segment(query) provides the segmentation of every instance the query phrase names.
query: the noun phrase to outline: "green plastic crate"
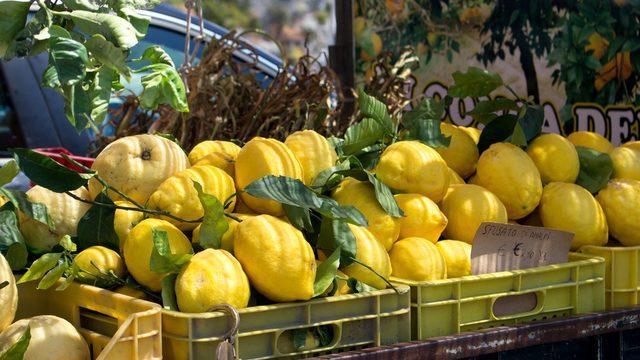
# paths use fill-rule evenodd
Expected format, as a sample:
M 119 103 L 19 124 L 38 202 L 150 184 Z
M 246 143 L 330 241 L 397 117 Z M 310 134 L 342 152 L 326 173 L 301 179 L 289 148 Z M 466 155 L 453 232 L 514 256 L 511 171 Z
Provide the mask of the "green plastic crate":
M 391 344 L 410 340 L 410 292 L 407 286 L 399 285 L 396 292 L 390 289 L 367 293 L 343 295 L 300 302 L 251 307 L 239 310 L 240 319 L 239 330 L 236 340 L 236 352 L 241 359 L 264 359 L 288 357 L 298 358 L 306 356 Z M 165 359 L 190 359 L 195 360 L 214 359 L 216 347 L 230 327 L 229 316 L 219 312 L 191 314 L 163 310 L 162 319 L 163 353 Z M 333 332 L 333 338 L 328 345 L 319 347 L 311 346 L 305 350 L 298 351 L 293 346 L 293 329 L 309 329 L 319 326 L 330 326 Z
M 411 286 L 412 340 L 418 340 L 493 327 L 568 316 L 574 314 L 605 310 L 604 291 L 604 259 L 587 255 L 571 253 L 567 263 L 527 269 L 424 282 L 414 282 L 397 279 L 393 281 Z M 519 312 L 499 315 L 494 312 L 494 305 L 510 298 L 519 303 L 520 299 L 513 296 L 527 297 L 533 301 L 533 307 Z

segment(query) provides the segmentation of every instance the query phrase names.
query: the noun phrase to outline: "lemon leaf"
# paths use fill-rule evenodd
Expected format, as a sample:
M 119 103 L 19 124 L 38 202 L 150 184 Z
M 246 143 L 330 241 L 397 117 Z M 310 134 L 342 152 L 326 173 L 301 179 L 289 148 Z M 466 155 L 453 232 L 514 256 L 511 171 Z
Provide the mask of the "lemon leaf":
M 448 147 L 450 143 L 450 137 L 445 137 L 440 130 L 440 122 L 445 112 L 444 107 L 444 103 L 430 98 L 425 98 L 418 106 L 403 116 L 403 127 L 408 130 L 405 139 L 420 141 L 432 147 Z
M 48 253 L 43 255 L 32 264 L 27 271 L 17 282 L 19 284 L 39 279 L 44 276 L 47 272 L 56 266 L 58 262 L 62 255 L 62 253 Z
M 150 269 L 154 272 L 162 274 L 179 272 L 182 267 L 191 260 L 192 254 L 172 254 L 170 247 L 167 232 L 160 230 L 152 229 L 153 245 L 150 261 Z
M 394 125 L 386 105 L 382 102 L 374 97 L 366 94 L 361 87 L 358 91 L 358 101 L 360 113 L 365 117 L 375 120 L 382 128 L 385 134 L 394 135 Z
M 46 156 L 29 149 L 18 148 L 12 150 L 14 157 L 20 168 L 31 181 L 54 192 L 62 192 L 74 190 L 87 184 L 87 179 L 80 174 L 63 166 Z
M 348 128 L 345 133 L 344 141 L 341 145 L 341 148 L 344 154 L 354 154 L 371 145 L 383 140 L 385 134 L 384 129 L 379 122 L 371 118 L 364 118 L 364 119 Z
M 162 302 L 164 309 L 175 311 L 179 311 L 175 291 L 175 282 L 178 274 L 170 274 L 161 279 L 161 294 Z
M 0 207 L 0 251 L 5 254 L 5 256 L 12 270 L 19 270 L 26 266 L 28 254 L 26 246 L 25 240 L 20 231 L 18 223 L 18 219 L 15 212 L 15 206 L 10 202 L 9 202 Z
M 356 239 L 348 225 L 345 221 L 333 219 L 325 218 L 322 221 L 316 245 L 316 248 L 326 253 L 333 253 L 338 249 L 340 249 L 340 256 L 339 265 L 344 266 L 351 264 L 356 257 L 356 253 L 357 249 L 356 244 Z
M 93 205 L 84 215 L 78 223 L 77 230 L 77 245 L 80 250 L 96 245 L 105 246 L 114 250 L 119 250 L 119 240 L 114 228 L 115 208 L 107 206 L 97 205 Z M 103 204 L 114 205 L 113 201 L 103 192 L 96 197 L 95 201 Z
M 17 190 L 12 190 L 4 188 L 0 188 L 0 195 L 5 197 L 18 209 L 25 215 L 30 218 L 42 223 L 50 227 L 52 226 L 51 220 L 48 214 L 47 207 L 43 204 L 30 202 L 27 197 L 25 192 Z
M 505 114 L 497 117 L 487 124 L 482 131 L 478 144 L 479 151 L 482 152 L 488 148 L 491 144 L 507 140 L 513 133 L 518 120 L 517 116 L 510 114 Z
M 340 264 L 341 247 L 339 245 L 329 257 L 319 265 L 316 274 L 314 285 L 314 297 L 322 295 L 332 283 L 336 276 L 338 268 Z
M 10 160 L 0 168 L 0 187 L 12 181 L 18 174 L 20 170 L 15 160 Z
M 349 278 L 347 281 L 347 284 L 354 294 L 355 293 L 362 293 L 375 291 L 380 289 L 375 288 L 357 280 L 353 278 Z
M 54 285 L 56 281 L 62 277 L 65 272 L 69 267 L 68 263 L 64 261 L 58 263 L 58 265 L 48 272 L 44 276 L 38 284 L 37 289 L 47 289 Z
M 465 113 L 465 115 L 469 115 L 478 122 L 486 125 L 487 124 L 501 114 L 498 112 L 510 111 L 514 111 L 518 110 L 518 105 L 515 100 L 504 98 L 495 98 L 497 99 L 482 101 L 478 102 L 472 110 Z
M 0 360 L 21 360 L 23 359 L 29 345 L 31 337 L 30 330 L 30 326 L 27 327 L 25 331 L 18 340 L 18 341 L 9 347 L 4 353 L 0 354 Z
M 613 172 L 613 164 L 611 158 L 608 154 L 599 152 L 595 150 L 588 148 L 576 146 L 580 163 L 580 171 L 575 184 L 582 186 L 590 192 L 594 194 L 604 187 L 610 179 Z
M 504 84 L 502 78 L 497 74 L 492 73 L 486 70 L 473 67 L 469 67 L 466 73 L 457 71 L 452 74 L 455 83 L 449 87 L 448 94 L 452 96 L 460 98 L 488 96 L 491 92 Z
M 204 248 L 220 249 L 222 246 L 222 238 L 229 227 L 228 223 L 225 218 L 223 204 L 214 196 L 210 194 L 204 193 L 201 184 L 194 181 L 193 185 L 197 192 L 199 199 L 204 211 L 204 215 L 202 223 L 200 226 L 200 233 L 199 244 Z
M 283 209 L 285 214 L 290 221 L 297 229 L 301 230 L 305 230 L 308 232 L 313 232 L 313 225 L 311 221 L 310 212 L 309 208 L 304 208 L 287 204 L 283 204 Z

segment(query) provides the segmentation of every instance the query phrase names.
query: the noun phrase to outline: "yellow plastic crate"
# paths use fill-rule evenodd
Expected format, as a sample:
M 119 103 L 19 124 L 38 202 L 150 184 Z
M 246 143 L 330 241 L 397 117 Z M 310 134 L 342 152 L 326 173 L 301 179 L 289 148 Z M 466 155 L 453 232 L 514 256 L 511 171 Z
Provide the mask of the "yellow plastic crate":
M 414 282 L 397 279 L 393 281 L 411 286 L 412 340 L 418 340 L 499 326 L 549 319 L 577 314 L 604 310 L 604 259 L 571 252 L 568 263 L 511 271 L 424 282 Z M 525 304 L 529 299 L 533 305 L 516 313 L 496 314 L 494 308 L 495 302 L 503 303 L 509 301 Z
M 391 289 L 377 291 L 369 293 L 353 294 L 317 299 L 311 301 L 252 307 L 239 310 L 240 322 L 235 345 L 238 356 L 243 359 L 264 359 L 288 357 L 300 358 L 314 354 L 336 352 L 395 343 L 410 340 L 410 300 L 408 287 L 400 285 L 397 293 Z M 163 350 L 165 359 L 190 359 L 195 360 L 214 359 L 217 346 L 229 329 L 231 322 L 229 316 L 221 312 L 191 314 L 162 310 Z M 296 329 L 310 329 L 318 326 L 330 326 L 333 331 L 333 337 L 329 345 L 299 351 L 294 348 L 292 331 Z
M 93 360 L 133 360 L 162 359 L 161 321 L 160 306 L 150 302 L 133 298 L 96 287 L 74 283 L 62 291 L 36 289 L 38 281 L 18 285 L 19 299 L 16 320 L 39 315 L 54 315 L 65 319 L 76 327 L 88 343 Z
M 606 271 L 605 282 L 605 303 L 607 309 L 623 308 L 637 305 L 640 292 L 640 246 L 630 247 L 624 247 L 584 246 L 580 249 L 581 253 L 596 255 L 604 258 Z

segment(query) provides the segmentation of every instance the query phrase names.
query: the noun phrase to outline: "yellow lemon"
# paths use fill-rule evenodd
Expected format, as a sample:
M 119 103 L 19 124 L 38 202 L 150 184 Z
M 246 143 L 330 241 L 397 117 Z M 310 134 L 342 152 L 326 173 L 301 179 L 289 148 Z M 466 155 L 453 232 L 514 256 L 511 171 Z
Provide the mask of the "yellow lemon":
M 378 275 L 360 264 L 354 262 L 343 268 L 342 272 L 348 276 L 380 290 L 386 288 L 387 284 L 384 279 L 388 279 L 391 274 L 391 263 L 386 250 L 373 234 L 364 227 L 348 224 L 356 240 L 356 259 L 374 270 Z
M 3 255 L 0 252 L 0 283 L 7 282 L 8 284 L 0 290 L 0 309 L 0 333 L 13 322 L 16 313 L 18 302 L 18 292 L 16 284 L 16 281 L 9 264 Z
M 584 245 L 605 245 L 608 240 L 608 227 L 604 212 L 591 193 L 579 185 L 559 182 L 553 182 L 545 186 L 538 211 L 542 222 L 545 227 L 567 231 L 575 234 L 571 247 L 574 251 Z
M 249 281 L 240 264 L 230 253 L 225 250 L 206 249 L 194 255 L 186 266 L 182 268 L 176 279 L 175 286 L 176 299 L 180 311 L 190 313 L 200 313 L 209 311 L 214 305 L 223 304 L 228 304 L 238 309 L 245 308 L 249 302 L 250 292 Z
M 565 138 L 556 134 L 544 134 L 534 139 L 528 146 L 527 153 L 535 164 L 539 171 L 543 183 L 556 182 L 561 182 L 574 183 L 580 170 L 580 166 L 578 154 L 573 144 Z
M 626 246 L 636 246 L 640 245 L 640 205 L 640 181 L 629 179 L 613 179 L 598 193 L 597 198 L 605 213 L 611 235 L 621 243 Z
M 627 179 L 640 180 L 640 147 L 636 148 L 625 146 L 619 147 L 612 150 L 609 154 L 613 163 L 613 178 L 622 178 Z
M 116 209 L 114 216 L 114 229 L 119 241 L 119 245 L 120 253 L 123 253 L 124 244 L 132 228 L 144 218 L 144 213 L 139 211 L 132 210 Z M 136 208 L 133 204 L 127 201 L 114 201 L 115 205 L 123 207 Z
M 50 315 L 42 315 L 17 321 L 4 330 L 0 335 L 0 354 L 2 354 L 18 341 L 29 327 L 31 336 L 23 360 L 89 360 L 91 358 L 88 346 L 84 339 L 72 324 L 62 318 Z M 45 298 L 40 301 L 46 301 Z
M 466 242 L 455 240 L 441 240 L 435 244 L 445 260 L 446 268 L 447 278 L 456 278 L 471 275 L 471 252 L 472 246 Z
M 313 180 L 321 171 L 334 166 L 337 160 L 337 155 L 333 147 L 325 137 L 312 130 L 296 131 L 287 137 L 284 143 L 294 154 L 299 161 L 303 169 L 304 177 L 304 183 L 308 185 L 313 184 Z
M 218 152 L 214 152 L 205 156 L 193 165 L 194 166 L 207 165 L 214 166 L 224 171 L 232 177 L 235 177 L 235 161 L 229 155 L 222 153 Z
M 228 141 L 214 140 L 207 140 L 197 144 L 189 153 L 188 158 L 191 164 L 195 164 L 200 161 L 208 155 L 215 153 L 222 154 L 234 161 L 241 149 L 240 147 L 232 142 Z
M 615 148 L 611 143 L 611 142 L 598 133 L 587 131 L 577 131 L 568 135 L 567 139 L 576 146 L 590 148 L 603 153 L 607 153 Z
M 91 205 L 75 199 L 64 193 L 57 193 L 37 185 L 26 192 L 27 197 L 30 202 L 42 204 L 46 206 L 48 215 L 52 226 L 50 227 L 29 217 L 21 212 L 19 213 L 20 229 L 30 250 L 35 253 L 42 253 L 51 251 L 63 235 L 75 236 L 77 233 L 77 226 L 80 220 L 91 206 Z M 73 194 L 85 200 L 89 200 L 89 192 L 83 187 L 72 191 Z
M 475 127 L 470 127 L 458 126 L 458 130 L 459 129 L 464 132 L 472 138 L 476 145 L 478 144 L 481 134 L 482 130 L 479 129 Z
M 190 164 L 183 150 L 174 142 L 159 136 L 145 134 L 124 137 L 117 140 L 108 145 L 97 157 L 92 166 L 93 170 L 112 187 L 117 189 L 139 203 L 144 203 L 155 189 L 167 178 L 187 168 Z M 104 189 L 98 181 L 92 178 L 89 182 L 89 189 L 93 199 Z M 109 191 L 109 196 L 114 200 L 121 200 L 121 196 Z
M 446 237 L 452 239 L 457 239 L 471 244 L 478 228 L 482 222 L 494 222 L 507 223 L 507 212 L 505 207 L 496 195 L 482 187 L 471 184 L 465 184 L 463 185 L 455 185 L 451 187 L 441 204 L 441 210 L 448 219 L 448 223 L 444 232 Z
M 158 219 L 145 219 L 133 228 L 130 232 L 124 247 L 124 257 L 126 266 L 130 273 L 138 283 L 152 290 L 157 292 L 161 290 L 161 280 L 166 275 L 152 271 L 150 267 L 150 262 L 153 246 L 153 230 L 166 232 L 171 253 L 179 255 L 184 254 L 189 254 L 193 252 L 190 241 L 180 230 L 170 223 L 166 221 Z
M 229 217 L 225 217 L 226 220 L 229 226 L 227 230 L 223 235 L 221 241 L 221 248 L 233 254 L 233 243 L 234 239 L 235 231 L 239 222 Z M 201 225 L 199 225 L 193 230 L 192 239 L 192 243 L 200 243 L 200 231 Z M 232 215 L 242 220 L 244 220 L 250 217 L 250 215 L 238 214 L 234 214 Z
M 235 213 L 249 215 L 256 215 L 256 213 L 251 209 L 242 201 L 242 197 L 238 196 L 236 196 L 236 202 L 234 210 Z
M 347 205 L 354 206 L 364 215 L 368 222 L 368 230 L 379 240 L 386 250 L 389 250 L 394 242 L 398 239 L 400 232 L 400 218 L 393 217 L 385 212 L 376 199 L 374 188 L 370 183 L 356 180 L 352 178 L 345 178 L 333 192 L 332 197 L 341 205 Z
M 404 216 L 399 219 L 400 225 L 400 238 L 415 237 L 420 237 L 435 243 L 438 239 L 445 228 L 448 221 L 446 217 L 440 210 L 437 204 L 425 196 L 417 194 L 397 194 L 395 198 L 399 206 L 404 211 Z
M 382 154 L 375 170 L 377 177 L 384 183 L 391 188 L 402 192 L 423 194 L 438 203 L 445 194 L 449 184 L 449 177 L 447 164 L 435 150 L 417 141 L 399 141 L 387 147 Z
M 255 137 L 244 145 L 236 160 L 236 176 L 235 180 L 239 190 L 242 190 L 253 181 L 268 175 L 285 176 L 301 180 L 303 180 L 303 169 L 295 155 L 285 144 L 274 139 L 268 139 L 259 137 Z M 275 216 L 280 216 L 284 214 L 281 203 L 271 200 L 261 199 L 251 196 L 245 192 L 240 192 L 243 201 L 249 208 L 258 213 L 263 213 Z
M 505 206 L 509 219 L 517 220 L 526 216 L 536 208 L 542 194 L 542 183 L 540 174 L 533 161 L 523 150 L 516 146 L 508 143 L 494 143 L 480 156 L 474 181 L 475 184 L 482 186 L 497 196 Z M 456 236 L 451 238 L 458 239 Z
M 474 173 L 479 156 L 478 148 L 474 140 L 465 132 L 451 124 L 445 123 L 441 123 L 440 129 L 445 136 L 450 137 L 450 143 L 448 147 L 444 147 L 436 148 L 436 150 L 442 157 L 450 168 L 452 169 L 463 178 L 467 178 Z
M 227 199 L 232 198 L 230 206 L 226 208 L 224 212 L 232 212 L 235 205 L 235 196 L 231 197 L 235 192 L 234 180 L 224 171 L 213 166 L 203 165 L 189 168 L 165 180 L 151 196 L 146 207 L 152 209 L 165 211 L 184 220 L 198 220 L 205 214 L 194 185 L 194 181 L 201 185 L 203 192 L 215 196 L 223 205 Z M 198 224 L 191 222 L 183 222 L 167 217 L 161 217 L 183 230 L 193 230 Z
M 270 215 L 259 215 L 245 220 L 237 226 L 234 238 L 234 253 L 245 271 L 253 286 L 262 294 L 273 301 L 282 302 L 310 299 L 314 293 L 313 285 L 315 280 L 316 266 L 313 250 L 300 231 L 288 223 Z
M 100 278 L 101 274 L 112 272 L 117 278 L 124 279 L 126 272 L 125 264 L 123 260 L 117 252 L 102 246 L 92 246 L 82 251 L 75 256 L 74 262 L 81 271 L 77 277 L 78 281 L 85 283 L 103 287 L 112 284 Z
M 449 186 L 457 184 L 465 184 L 465 182 L 455 171 L 450 168 L 448 168 L 449 176 Z
M 638 151 L 640 151 L 640 140 L 638 141 L 631 141 L 624 144 L 621 146 L 628 148 L 634 149 Z
M 395 243 L 389 254 L 392 268 L 392 276 L 397 278 L 416 281 L 425 281 L 443 279 L 447 277 L 445 260 L 435 244 L 425 239 L 417 237 L 412 237 L 400 240 Z

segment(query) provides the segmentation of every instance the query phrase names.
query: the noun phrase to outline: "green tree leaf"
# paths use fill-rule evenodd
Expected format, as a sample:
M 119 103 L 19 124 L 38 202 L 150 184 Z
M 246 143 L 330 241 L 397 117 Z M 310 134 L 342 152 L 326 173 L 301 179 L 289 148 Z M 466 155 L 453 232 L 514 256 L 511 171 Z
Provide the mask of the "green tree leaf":
M 450 143 L 450 137 L 446 137 L 441 133 L 440 124 L 445 111 L 444 107 L 444 103 L 430 98 L 425 98 L 418 106 L 403 116 L 403 127 L 408 130 L 405 140 L 417 140 L 433 147 L 448 147 Z
M 482 152 L 488 148 L 492 143 L 501 142 L 509 138 L 513 134 L 515 127 L 518 122 L 518 117 L 511 114 L 505 114 L 497 117 L 487 124 L 482 131 L 478 144 L 479 151 Z
M 337 274 L 338 267 L 340 266 L 340 260 L 341 248 L 338 246 L 328 258 L 319 265 L 317 269 L 316 274 L 314 285 L 314 297 L 316 297 L 323 294 L 331 285 Z
M 33 203 L 29 201 L 25 192 L 17 190 L 12 190 L 4 188 L 0 188 L 0 195 L 5 197 L 18 209 L 24 214 L 30 218 L 40 222 L 50 227 L 52 226 L 51 220 L 48 214 L 47 208 L 44 204 L 38 203 Z
M 150 18 L 139 13 L 135 8 L 148 8 L 156 5 L 148 4 L 154 2 L 152 1 L 147 2 L 142 0 L 142 6 L 138 6 L 134 1 L 115 1 L 120 4 L 118 4 L 118 15 L 125 18 L 129 21 L 136 31 L 136 36 L 138 40 L 142 40 L 147 33 L 150 22 Z
M 173 311 L 179 311 L 175 291 L 175 285 L 177 274 L 167 274 L 161 281 L 161 292 L 162 304 L 165 309 Z
M 311 221 L 310 210 L 307 208 L 300 207 L 287 204 L 283 204 L 283 209 L 285 214 L 293 226 L 300 230 L 304 230 L 308 232 L 313 232 L 313 225 Z
M 194 181 L 193 185 L 197 192 L 200 201 L 204 210 L 204 215 L 203 220 L 200 226 L 200 231 L 199 244 L 204 248 L 220 249 L 222 246 L 222 237 L 229 227 L 227 220 L 225 218 L 223 204 L 214 196 L 210 194 L 204 193 L 201 185 Z
M 347 284 L 353 293 L 364 293 L 371 292 L 379 290 L 380 289 L 375 288 L 357 280 L 353 278 L 350 278 L 347 280 Z
M 354 154 L 369 146 L 374 144 L 384 139 L 385 131 L 381 124 L 372 118 L 366 118 L 346 129 L 344 142 L 341 147 L 345 155 Z
M 32 264 L 27 271 L 17 282 L 19 284 L 39 279 L 44 276 L 47 272 L 56 266 L 62 255 L 62 253 L 47 253 L 43 255 Z
M 15 212 L 15 207 L 12 202 L 9 202 L 0 207 L 0 251 L 5 254 L 5 257 L 12 270 L 20 270 L 26 266 L 28 254 L 25 240 L 20 231 L 19 227 L 18 218 Z
M 576 183 L 594 194 L 604 187 L 610 179 L 613 172 L 613 164 L 611 158 L 608 154 L 599 152 L 593 149 L 577 146 L 576 149 L 577 150 L 580 162 L 580 171 Z
M 67 252 L 76 252 L 77 250 L 77 246 L 73 241 L 69 235 L 65 235 L 59 240 L 59 245 L 63 247 Z
M 93 0 L 65 0 L 64 4 L 68 8 L 72 10 L 85 10 L 94 12 L 99 10 L 100 6 L 102 2 L 100 2 Z
M 27 326 L 26 330 L 21 336 L 16 343 L 12 344 L 7 350 L 0 355 L 0 360 L 23 360 L 29 345 L 31 337 L 30 330 L 30 326 Z
M 49 62 L 56 70 L 58 82 L 62 85 L 73 85 L 79 83 L 85 76 L 88 59 L 88 55 L 86 49 L 83 44 L 70 38 L 60 37 L 52 37 L 50 41 Z
M 476 97 L 487 96 L 494 90 L 503 85 L 503 82 L 500 76 L 485 70 L 470 66 L 465 74 L 459 71 L 453 73 L 454 84 L 448 88 L 448 94 L 454 97 L 462 98 L 469 97 Z
M 98 245 L 107 247 L 113 250 L 119 250 L 119 240 L 115 232 L 114 228 L 115 208 L 98 205 L 93 205 L 84 215 L 80 220 L 77 227 L 77 245 L 80 251 L 92 246 Z M 103 193 L 100 193 L 94 201 L 114 206 L 113 201 Z
M 38 40 L 37 38 L 46 28 L 50 26 L 52 21 L 51 14 L 48 9 L 42 8 L 36 12 L 34 17 L 26 23 L 26 25 L 13 36 L 12 40 L 4 53 L 4 59 L 9 60 L 16 57 L 31 56 L 38 54 L 48 48 L 48 39 Z M 12 3 L 12 1 L 7 2 L 3 1 L 0 4 Z M 22 4 L 29 4 L 27 1 Z
M 380 125 L 386 134 L 394 134 L 394 125 L 386 105 L 372 96 L 366 94 L 361 87 L 358 92 L 358 100 L 360 113 L 366 118 L 372 118 Z
M 122 75 L 126 78 L 130 78 L 130 70 L 125 63 L 127 58 L 126 52 L 116 46 L 112 43 L 106 40 L 104 36 L 99 34 L 95 34 L 85 42 L 85 47 L 99 62 Z
M 316 246 L 318 250 L 322 250 L 326 255 L 334 252 L 338 249 L 340 249 L 340 266 L 344 267 L 352 263 L 356 256 L 357 247 L 356 246 L 356 239 L 348 225 L 345 221 L 327 218 L 323 218 L 321 224 Z
M 170 56 L 158 45 L 147 47 L 141 57 L 133 60 L 134 61 L 147 61 L 153 64 L 166 64 L 175 67 L 174 63 Z
M 129 49 L 138 43 L 137 30 L 131 23 L 124 19 L 112 14 L 104 13 L 97 13 L 89 11 L 79 10 L 71 12 L 53 12 L 53 14 L 72 20 L 77 27 L 86 34 L 92 36 L 95 34 L 101 34 L 108 40 L 123 49 Z
M 15 160 L 11 160 L 6 163 L 0 168 L 0 187 L 10 182 L 19 174 L 20 170 L 16 161 Z
M 25 26 L 31 2 L 15 1 L 1 1 L 0 4 L 0 25 L 0 57 L 4 57 L 7 50 L 14 40 L 16 36 Z
M 88 180 L 93 175 L 87 174 L 81 174 L 71 170 L 61 165 L 44 155 L 38 153 L 29 149 L 18 148 L 20 149 L 12 149 L 16 161 L 23 172 L 30 180 L 39 185 L 55 192 L 60 192 L 71 191 L 86 185 Z
M 67 262 L 63 261 L 58 261 L 58 265 L 44 275 L 38 285 L 36 289 L 47 289 L 54 285 L 64 274 L 68 270 L 69 266 Z
M 478 102 L 472 110 L 466 113 L 466 115 L 470 115 L 475 120 L 483 124 L 487 124 L 498 116 L 497 112 L 515 111 L 519 108 L 517 103 L 513 100 L 505 98 L 495 98 L 497 99 L 482 101 Z
M 525 104 L 524 114 L 518 119 L 518 123 L 520 126 L 526 139 L 525 145 L 536 137 L 541 134 L 542 130 L 542 126 L 544 122 L 544 111 L 542 107 L 537 105 L 531 105 Z M 518 128 L 516 126 L 516 131 Z
M 167 233 L 164 231 L 154 229 L 152 230 L 153 238 L 153 244 L 154 244 L 150 260 L 150 269 L 155 272 L 160 274 L 175 273 L 179 272 L 184 265 L 190 261 L 192 254 L 172 254 L 169 243 Z
M 163 63 L 157 63 L 142 67 L 142 68 L 133 72 L 138 73 L 144 73 L 141 79 L 143 91 L 139 97 L 141 106 L 146 109 L 150 110 L 154 110 L 161 104 L 167 104 L 179 111 L 184 112 L 188 112 L 189 110 L 186 98 L 186 92 L 184 84 L 178 72 L 173 66 Z

